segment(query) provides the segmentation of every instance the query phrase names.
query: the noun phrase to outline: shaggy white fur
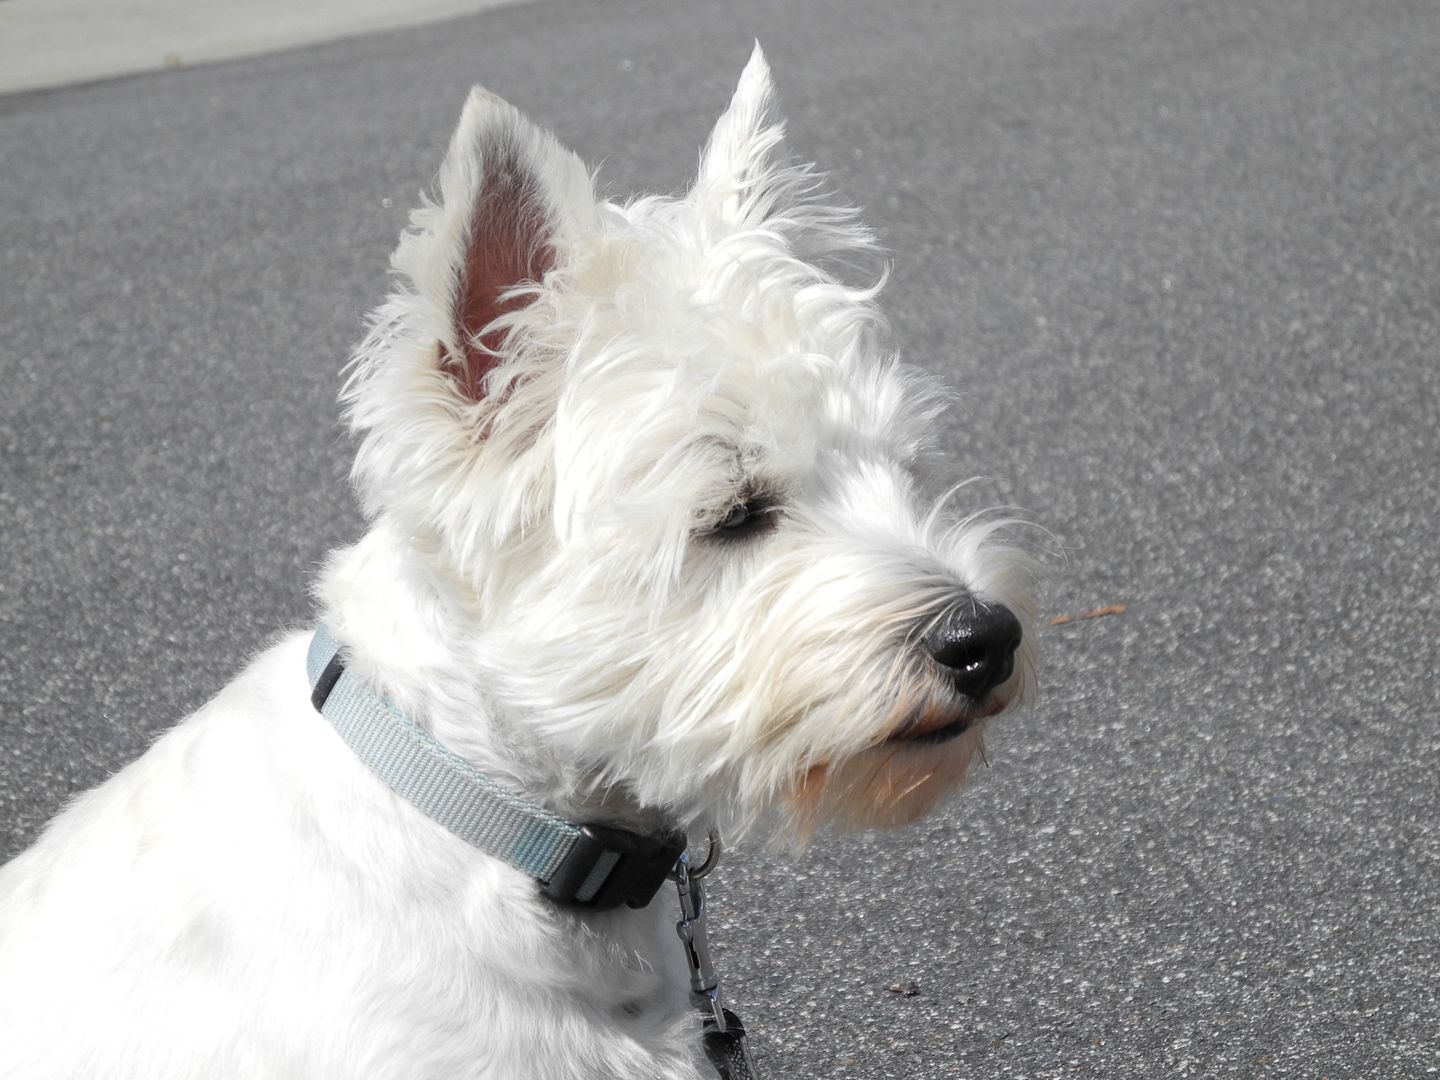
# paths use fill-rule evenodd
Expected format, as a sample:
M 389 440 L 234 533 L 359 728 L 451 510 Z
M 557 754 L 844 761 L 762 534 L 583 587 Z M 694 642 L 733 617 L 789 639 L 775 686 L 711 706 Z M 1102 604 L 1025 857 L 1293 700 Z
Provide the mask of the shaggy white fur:
M 958 612 L 1001 604 L 1028 623 L 1024 560 L 996 540 L 1001 521 L 947 519 L 941 505 L 921 503 L 912 472 L 945 399 L 931 379 L 884 353 L 874 288 L 848 287 L 823 267 L 873 248 L 852 212 L 828 202 L 810 168 L 781 162 L 768 70 L 758 47 L 684 197 L 598 203 L 583 163 L 499 99 L 474 91 L 439 174 L 438 196 L 417 211 L 393 258 L 398 288 L 374 316 L 342 394 L 359 444 L 354 476 L 372 526 L 356 545 L 333 555 L 316 590 L 323 618 L 347 648 L 351 668 L 452 749 L 518 792 L 571 818 L 655 831 L 668 823 L 804 835 L 827 821 L 888 825 L 915 819 L 962 779 L 987 718 L 1020 698 L 1031 676 L 1028 638 L 1011 675 L 979 696 L 962 694 L 925 643 Z M 146 755 L 60 815 L 35 847 L 0 871 L 0 1077 L 71 1078 L 695 1078 L 705 1075 L 668 903 L 589 915 L 550 906 L 525 876 L 448 835 L 370 775 L 309 704 L 301 635 L 281 642 Z

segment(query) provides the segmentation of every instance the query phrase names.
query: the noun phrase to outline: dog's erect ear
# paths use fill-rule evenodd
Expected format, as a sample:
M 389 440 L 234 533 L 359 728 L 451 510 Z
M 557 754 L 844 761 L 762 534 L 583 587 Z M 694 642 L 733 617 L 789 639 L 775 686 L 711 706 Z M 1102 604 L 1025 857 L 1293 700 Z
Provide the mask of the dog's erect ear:
M 540 368 L 556 348 L 554 332 L 542 343 L 536 335 L 555 326 L 551 313 L 601 232 L 601 210 L 582 161 L 504 102 L 480 89 L 471 92 L 440 170 L 437 193 L 414 211 L 390 262 L 400 282 L 373 317 L 342 393 L 351 429 L 361 438 L 353 473 L 368 516 L 390 513 L 407 534 L 428 537 L 450 553 L 453 566 L 471 566 L 477 549 L 544 514 L 548 472 L 545 454 L 528 455 L 549 417 L 554 379 L 543 379 Z M 508 392 L 491 392 L 499 372 L 505 372 Z M 523 397 L 525 408 L 503 409 Z M 540 390 L 520 395 L 519 386 Z
M 785 127 L 774 111 L 774 93 L 768 64 L 757 42 L 727 111 L 719 118 L 702 153 L 699 173 L 690 198 L 721 234 L 761 229 L 783 238 L 792 253 L 805 257 L 823 257 L 875 251 L 873 236 L 858 222 L 855 210 L 827 199 L 822 176 L 809 165 L 786 160 L 780 152 Z
M 774 165 L 772 155 L 783 139 L 784 124 L 771 115 L 775 96 L 769 66 L 757 41 L 726 112 L 719 118 L 702 153 L 698 176 L 692 196 L 729 226 L 758 225 L 773 207 L 765 194 Z
M 514 315 L 533 298 L 527 289 L 543 281 L 547 274 L 566 265 L 584 234 L 598 227 L 597 205 L 587 170 L 581 160 L 499 98 L 477 87 L 470 93 L 439 175 L 439 204 L 427 206 L 414 215 L 414 230 L 396 253 L 395 268 L 408 276 L 430 316 L 442 364 L 452 371 L 463 394 L 473 402 L 483 397 L 485 375 L 494 367 Z

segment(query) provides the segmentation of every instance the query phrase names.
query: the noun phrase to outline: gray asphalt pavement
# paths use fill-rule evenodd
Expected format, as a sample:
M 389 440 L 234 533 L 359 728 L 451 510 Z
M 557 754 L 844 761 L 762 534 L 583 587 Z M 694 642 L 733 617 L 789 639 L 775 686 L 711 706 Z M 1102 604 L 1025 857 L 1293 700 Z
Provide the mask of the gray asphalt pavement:
M 769 1076 L 944 1077 L 1250 1077 L 1410 1080 L 1440 1073 L 1440 735 L 1436 721 L 1440 569 L 1440 7 L 1421 0 L 1086 0 L 820 1 L 791 5 L 543 1 L 450 23 L 222 65 L 0 99 L 0 857 L 15 853 L 70 794 L 98 782 L 214 691 L 277 631 L 308 622 L 307 582 L 326 550 L 358 533 L 333 395 L 362 314 L 385 290 L 385 259 L 417 191 L 433 173 L 467 85 L 483 80 L 596 162 L 613 192 L 681 186 L 757 35 L 771 55 L 796 151 L 823 164 L 896 253 L 889 307 L 902 348 L 964 390 L 947 430 L 947 480 L 985 474 L 975 500 L 1019 504 L 1053 533 L 1047 616 L 1124 603 L 1126 614 L 1044 628 L 1043 699 L 992 732 L 989 768 L 944 812 L 906 833 L 825 838 L 802 860 L 742 847 L 714 891 L 719 957 Z

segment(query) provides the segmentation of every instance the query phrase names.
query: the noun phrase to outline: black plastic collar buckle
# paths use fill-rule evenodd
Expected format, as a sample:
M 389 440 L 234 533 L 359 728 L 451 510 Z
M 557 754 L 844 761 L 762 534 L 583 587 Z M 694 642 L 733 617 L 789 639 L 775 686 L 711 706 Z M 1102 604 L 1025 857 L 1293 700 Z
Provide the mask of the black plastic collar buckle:
M 323 713 L 324 706 L 344 670 L 344 663 L 338 648 L 318 677 L 312 689 L 311 702 L 316 711 Z
M 651 837 L 615 828 L 593 824 L 580 826 L 580 836 L 548 883 L 542 883 L 541 894 L 557 903 L 593 910 L 606 910 L 625 904 L 632 908 L 643 908 L 651 901 L 685 849 L 687 841 L 683 830 Z M 612 854 L 619 856 L 593 895 L 583 900 L 576 896 L 604 857 Z

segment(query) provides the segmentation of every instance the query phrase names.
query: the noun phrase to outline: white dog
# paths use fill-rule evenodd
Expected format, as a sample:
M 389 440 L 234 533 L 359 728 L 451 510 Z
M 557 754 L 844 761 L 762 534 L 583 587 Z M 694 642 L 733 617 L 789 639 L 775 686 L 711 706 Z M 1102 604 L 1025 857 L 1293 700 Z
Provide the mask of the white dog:
M 333 555 L 316 589 L 325 632 L 286 638 L 128 768 L 76 802 L 0 874 L 0 1075 L 9 1080 L 216 1078 L 694 1079 L 710 1075 L 669 900 L 645 904 L 676 857 L 675 830 L 762 830 L 802 839 L 823 823 L 890 825 L 914 820 L 962 780 L 986 719 L 1021 697 L 1030 669 L 1023 560 L 996 540 L 996 521 L 951 521 L 917 494 L 912 468 L 945 399 L 930 379 L 883 352 L 874 288 L 849 288 L 824 267 L 872 246 L 851 212 L 826 201 L 810 168 L 780 162 L 768 71 L 758 47 L 685 195 L 599 203 L 582 162 L 500 100 L 477 89 L 467 103 L 438 182 L 393 256 L 398 291 L 375 313 L 343 394 L 359 447 L 354 476 L 372 525 L 356 545 Z M 495 816 L 547 822 L 540 858 Z M 578 855 L 577 825 L 617 827 Z M 505 810 L 465 801 L 488 785 Z

